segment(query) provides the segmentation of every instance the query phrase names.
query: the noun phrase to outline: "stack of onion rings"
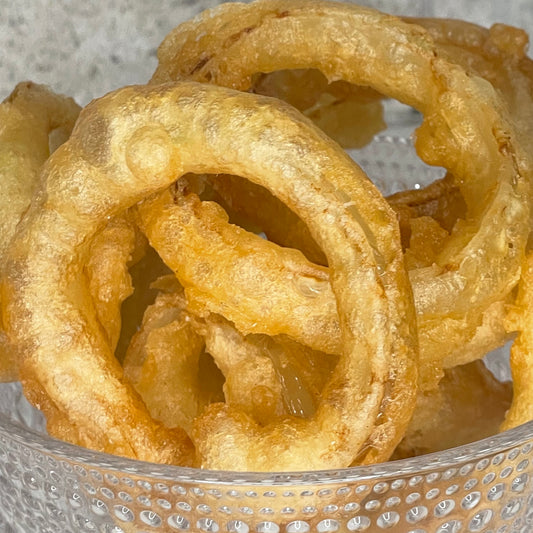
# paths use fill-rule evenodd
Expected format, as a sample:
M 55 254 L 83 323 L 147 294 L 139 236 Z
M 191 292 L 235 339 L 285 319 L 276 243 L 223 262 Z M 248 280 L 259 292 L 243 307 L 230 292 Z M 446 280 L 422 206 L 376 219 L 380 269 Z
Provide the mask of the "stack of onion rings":
M 380 409 L 387 411 L 389 388 L 394 391 L 393 410 L 400 403 L 407 413 L 414 403 L 416 338 L 412 320 L 406 320 L 413 311 L 394 214 L 357 166 L 333 143 L 290 108 L 272 100 L 195 83 L 183 83 L 161 87 L 134 87 L 119 91 L 90 104 L 82 113 L 70 140 L 55 152 L 43 169 L 42 186 L 19 228 L 18 236 L 9 251 L 3 293 L 5 326 L 21 351 L 20 369 L 23 382 L 54 405 L 48 423 L 53 430 L 55 418 L 67 417 L 81 444 L 102 450 L 154 461 L 189 464 L 192 448 L 184 434 L 155 423 L 131 387 L 121 379 L 121 371 L 89 305 L 89 294 L 79 269 L 87 257 L 87 245 L 107 220 L 188 171 L 237 173 L 265 184 L 305 219 L 327 255 L 343 330 L 343 352 L 312 419 L 289 419 L 258 431 L 261 435 L 238 468 L 272 469 L 266 450 L 285 433 L 274 469 L 304 468 L 311 459 L 315 468 L 353 463 L 376 426 Z M 225 439 L 218 438 L 216 448 L 205 439 L 210 454 L 201 458 L 204 466 L 218 467 L 227 445 L 245 435 L 254 422 L 223 408 L 218 419 L 230 422 Z M 395 387 L 386 387 L 391 362 L 403 372 L 401 396 Z M 346 197 L 365 198 L 362 209 Z M 305 137 L 307 155 L 304 160 L 298 155 Z M 347 192 L 339 195 L 340 188 L 350 176 Z M 402 433 L 390 432 L 394 447 Z M 69 395 L 67 384 L 78 383 L 77 390 Z M 368 211 L 381 214 L 378 219 L 367 219 Z M 245 137 L 251 140 L 248 149 L 239 143 Z M 54 243 L 47 243 L 49 234 L 58 235 Z M 212 410 L 204 417 L 218 418 Z M 95 138 L 109 140 L 102 146 Z M 46 285 L 54 288 L 53 292 L 42 290 Z M 367 295 L 372 294 L 372 312 Z
M 519 330 L 512 358 L 514 369 L 530 367 L 530 266 L 526 257 L 530 226 L 531 132 L 533 67 L 525 55 L 525 33 L 498 24 L 489 31 L 461 22 L 398 18 L 353 5 L 317 0 L 263 0 L 249 4 L 226 4 L 176 28 L 160 46 L 158 67 L 149 85 L 124 88 L 91 103 L 82 113 L 69 139 L 48 158 L 49 131 L 61 126 L 68 137 L 79 108 L 68 100 L 60 121 L 44 117 L 42 146 L 24 148 L 34 161 L 23 206 L 8 220 L 12 227 L 3 244 L 1 291 L 3 339 L 18 356 L 17 362 L 4 359 L 8 379 L 20 375 L 27 397 L 45 412 L 50 433 L 83 446 L 143 460 L 216 469 L 285 470 L 336 468 L 375 462 L 436 449 L 422 434 L 458 424 L 451 415 L 468 397 L 492 396 L 491 423 L 455 435 L 452 446 L 495 430 L 509 403 L 509 387 L 494 382 L 478 359 Z M 416 150 L 425 162 L 447 168 L 447 177 L 422 190 L 401 192 L 385 199 L 340 146 L 361 146 L 383 127 L 382 99 L 395 98 L 418 109 L 425 118 L 416 133 Z M 529 386 L 517 376 L 515 394 L 504 429 L 529 418 Z M 15 127 L 4 130 L 7 139 L 17 139 Z M 442 407 L 434 417 L 427 405 Z

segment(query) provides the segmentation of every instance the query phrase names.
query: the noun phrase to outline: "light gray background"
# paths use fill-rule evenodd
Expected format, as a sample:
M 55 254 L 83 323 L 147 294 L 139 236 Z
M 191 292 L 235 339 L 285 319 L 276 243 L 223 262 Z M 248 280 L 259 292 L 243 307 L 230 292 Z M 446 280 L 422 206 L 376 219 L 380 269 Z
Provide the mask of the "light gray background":
M 218 3 L 218 0 L 112 0 L 106 3 L 99 0 L 0 0 L 0 99 L 5 98 L 18 81 L 29 80 L 50 85 L 56 91 L 73 96 L 81 104 L 123 85 L 146 82 L 155 68 L 157 47 L 167 32 L 180 22 L 189 18 L 201 10 Z M 533 33 L 533 0 L 447 0 L 432 1 L 424 0 L 362 0 L 360 1 L 394 13 L 459 17 L 485 25 L 498 21 L 517 25 Z

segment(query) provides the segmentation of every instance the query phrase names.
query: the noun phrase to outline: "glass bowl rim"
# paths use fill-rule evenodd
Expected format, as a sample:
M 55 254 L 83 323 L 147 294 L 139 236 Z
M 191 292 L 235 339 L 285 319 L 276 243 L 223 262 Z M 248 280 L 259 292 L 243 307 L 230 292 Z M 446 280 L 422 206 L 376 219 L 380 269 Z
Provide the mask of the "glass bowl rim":
M 0 413 L 0 431 L 8 433 L 9 437 L 0 438 L 0 443 L 7 438 L 34 451 L 50 455 L 58 461 L 74 462 L 87 470 L 102 469 L 117 472 L 125 476 L 133 476 L 154 478 L 159 482 L 179 482 L 203 484 L 296 486 L 367 481 L 382 481 L 402 477 L 412 477 L 418 475 L 426 475 L 436 470 L 454 469 L 471 462 L 479 461 L 488 456 L 497 455 L 528 443 L 533 446 L 533 421 L 484 439 L 443 451 L 414 457 L 370 465 L 334 469 L 310 471 L 276 472 L 247 472 L 211 470 L 153 463 L 112 455 L 71 444 L 41 433 L 13 420 L 4 413 Z

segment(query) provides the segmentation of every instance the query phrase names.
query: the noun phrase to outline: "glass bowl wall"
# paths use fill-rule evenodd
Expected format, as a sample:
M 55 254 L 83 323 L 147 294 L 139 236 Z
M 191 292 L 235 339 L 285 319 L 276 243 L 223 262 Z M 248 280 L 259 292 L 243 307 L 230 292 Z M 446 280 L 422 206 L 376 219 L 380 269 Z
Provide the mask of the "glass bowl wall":
M 329 471 L 270 474 L 216 472 L 148 464 L 92 452 L 50 438 L 26 427 L 3 414 L 0 418 L 0 530 L 9 533 L 76 533 L 85 531 L 106 533 L 147 532 L 248 532 L 269 533 L 379 531 L 399 533 L 456 533 L 460 532 L 525 533 L 533 531 L 533 423 L 479 442 L 440 453 L 367 467 Z

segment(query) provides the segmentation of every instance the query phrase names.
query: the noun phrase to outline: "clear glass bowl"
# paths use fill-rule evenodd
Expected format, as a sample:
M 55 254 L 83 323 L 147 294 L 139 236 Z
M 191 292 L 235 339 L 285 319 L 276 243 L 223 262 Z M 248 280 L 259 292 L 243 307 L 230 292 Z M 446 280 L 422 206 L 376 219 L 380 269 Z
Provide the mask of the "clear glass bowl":
M 456 533 L 461 531 L 493 533 L 533 532 L 533 422 L 487 439 L 440 453 L 372 466 L 325 471 L 262 474 L 206 471 L 145 463 L 94 452 L 53 439 L 46 435 L 42 416 L 25 401 L 19 384 L 0 385 L 0 530 L 7 533 L 73 533 L 86 531 L 104 533 L 139 532 L 208 532 L 261 533 L 348 532 L 357 531 L 403 533 Z M 385 134 L 363 150 L 354 151 L 353 155 L 382 188 L 390 192 L 409 186 L 421 186 L 441 175 L 443 170 L 428 167 L 419 161 L 409 141 Z M 493 367 L 506 375 L 505 353 Z

